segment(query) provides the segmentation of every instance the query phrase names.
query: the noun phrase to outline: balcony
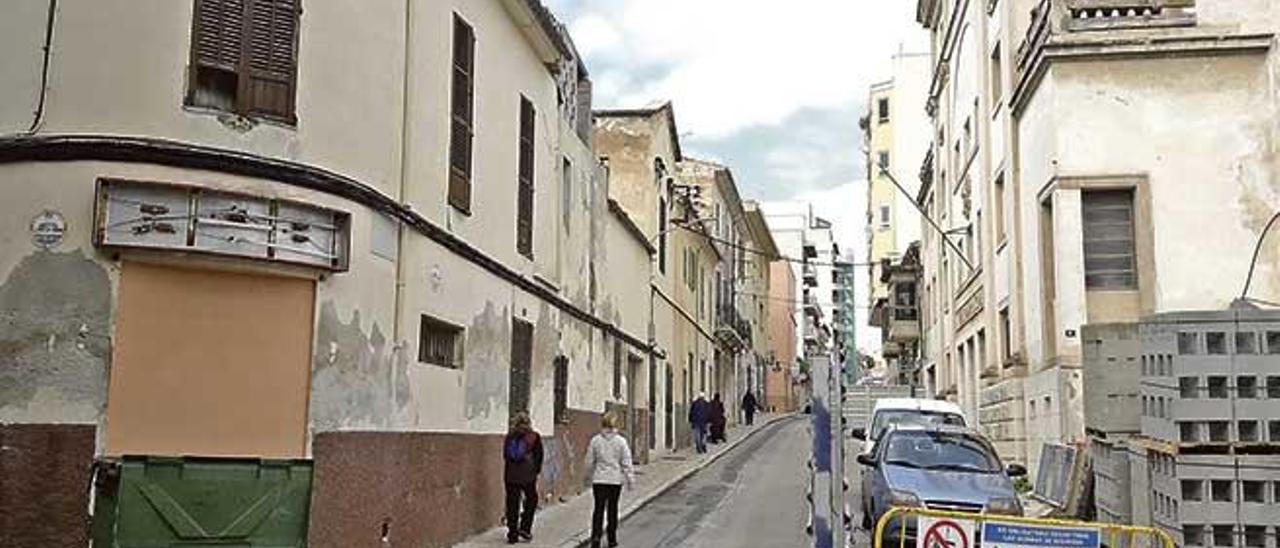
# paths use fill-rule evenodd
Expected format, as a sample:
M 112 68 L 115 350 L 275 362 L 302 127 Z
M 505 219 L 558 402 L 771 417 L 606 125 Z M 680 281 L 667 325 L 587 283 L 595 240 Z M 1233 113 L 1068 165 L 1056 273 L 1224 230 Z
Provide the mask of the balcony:
M 921 335 L 920 323 L 917 310 L 913 307 L 902 307 L 891 310 L 887 334 L 887 340 L 897 343 L 906 343 L 918 341 Z
M 736 307 L 724 306 L 717 309 L 717 320 L 716 333 L 721 342 L 735 349 L 745 349 L 751 346 L 753 337 L 750 322 L 740 313 Z

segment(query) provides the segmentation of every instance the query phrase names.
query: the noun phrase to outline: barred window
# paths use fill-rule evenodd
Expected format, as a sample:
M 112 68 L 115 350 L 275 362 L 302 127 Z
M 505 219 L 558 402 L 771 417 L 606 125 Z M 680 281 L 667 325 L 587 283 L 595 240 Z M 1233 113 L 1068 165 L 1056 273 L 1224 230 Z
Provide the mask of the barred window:
M 422 363 L 457 369 L 462 367 L 463 341 L 463 329 L 422 314 L 420 318 L 420 333 L 419 338 L 418 361 Z

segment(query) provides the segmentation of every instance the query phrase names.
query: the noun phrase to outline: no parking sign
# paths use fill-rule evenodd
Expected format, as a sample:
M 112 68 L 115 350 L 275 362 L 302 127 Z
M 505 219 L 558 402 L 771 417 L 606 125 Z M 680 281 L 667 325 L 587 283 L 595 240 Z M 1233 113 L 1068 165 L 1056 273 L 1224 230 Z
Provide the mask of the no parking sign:
M 974 522 L 967 520 L 959 520 L 946 518 L 919 517 L 917 528 L 917 548 L 973 548 L 974 540 Z

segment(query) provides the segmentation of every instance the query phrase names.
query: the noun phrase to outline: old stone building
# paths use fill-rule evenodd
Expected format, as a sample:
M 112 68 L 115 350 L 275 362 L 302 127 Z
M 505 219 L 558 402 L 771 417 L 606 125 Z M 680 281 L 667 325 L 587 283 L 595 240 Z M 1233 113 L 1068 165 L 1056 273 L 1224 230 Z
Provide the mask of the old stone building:
M 0 19 L 0 204 L 0 440 L 0 473 L 23 480 L 0 484 L 0 545 L 85 547 L 91 522 L 99 542 L 140 531 L 136 519 L 172 520 L 130 486 L 153 481 L 197 520 L 249 511 L 256 496 L 278 496 L 280 509 L 260 528 L 226 535 L 270 535 L 273 544 L 322 546 L 442 545 L 497 523 L 501 512 L 501 440 L 513 411 L 528 411 L 548 440 L 543 489 L 552 497 L 580 490 L 580 455 L 605 410 L 623 414 L 636 447 L 650 447 L 655 389 L 651 295 L 624 280 L 648 280 L 652 230 L 611 202 L 606 170 L 593 151 L 590 79 L 564 30 L 537 0 L 481 0 L 379 4 L 285 0 L 196 0 L 185 2 L 17 2 Z M 288 473 L 287 496 L 244 480 L 245 466 L 261 466 L 261 478 Z M 193 507 L 182 492 L 218 493 L 222 498 Z M 201 470 L 170 484 L 174 466 Z M 285 459 L 286 470 L 257 459 Z
M 927 108 L 933 119 L 932 153 L 924 166 L 925 184 L 919 201 L 949 235 L 926 231 L 922 246 L 927 332 L 926 370 L 938 378 L 935 394 L 959 401 L 983 426 L 1007 459 L 1035 464 L 1044 442 L 1084 442 L 1082 327 L 1097 324 L 1132 323 L 1155 314 L 1183 310 L 1219 310 L 1240 295 L 1254 243 L 1276 206 L 1276 165 L 1269 145 L 1275 138 L 1276 97 L 1270 82 L 1277 63 L 1273 51 L 1279 6 L 1272 2 L 1165 0 L 1131 2 L 1088 0 L 996 0 L 985 2 L 919 0 L 917 18 L 931 32 L 934 66 Z M 1260 259 L 1252 296 L 1274 301 L 1280 285 L 1274 245 L 1267 245 Z

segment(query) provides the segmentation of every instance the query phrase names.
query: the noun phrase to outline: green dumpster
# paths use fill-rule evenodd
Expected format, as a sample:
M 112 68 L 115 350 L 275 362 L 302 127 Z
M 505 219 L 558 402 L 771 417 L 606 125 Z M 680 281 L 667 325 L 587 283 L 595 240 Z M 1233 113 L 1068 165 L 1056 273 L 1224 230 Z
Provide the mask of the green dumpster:
M 313 465 L 310 461 L 199 458 L 125 457 L 119 461 L 99 462 L 95 476 L 95 495 L 93 533 L 95 548 L 153 548 L 304 547 L 306 543 Z

